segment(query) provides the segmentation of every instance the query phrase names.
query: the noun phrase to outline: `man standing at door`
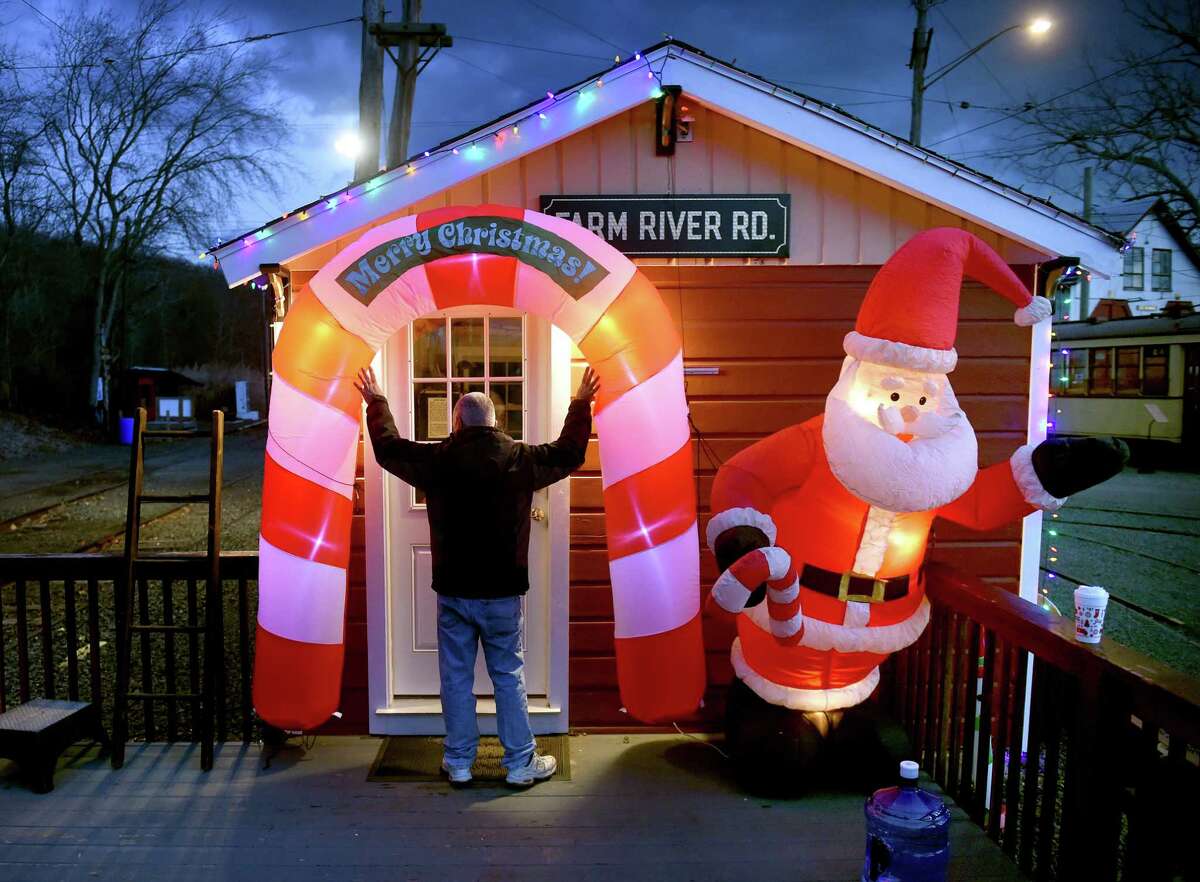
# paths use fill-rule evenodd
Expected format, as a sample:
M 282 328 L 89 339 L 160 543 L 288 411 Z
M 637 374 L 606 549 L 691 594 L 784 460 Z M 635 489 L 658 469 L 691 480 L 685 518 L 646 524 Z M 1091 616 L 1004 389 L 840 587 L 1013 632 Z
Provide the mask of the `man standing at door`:
M 401 437 L 371 367 L 360 371 L 356 385 L 367 405 L 367 428 L 379 466 L 424 492 L 430 529 L 434 592 L 438 593 L 438 648 L 442 706 L 446 729 L 442 767 L 455 786 L 469 783 L 479 737 L 473 688 L 475 662 L 480 642 L 494 688 L 499 739 L 503 747 L 507 784 L 524 787 L 553 776 L 557 764 L 553 757 L 538 755 L 528 716 L 521 643 L 523 630 L 522 597 L 529 589 L 527 561 L 532 494 L 568 476 L 582 465 L 591 428 L 590 405 L 600 385 L 592 368 L 586 369 L 557 441 L 535 446 L 517 442 L 496 428 L 495 405 L 485 393 L 466 393 L 454 406 L 452 435 L 438 443 L 417 443 Z

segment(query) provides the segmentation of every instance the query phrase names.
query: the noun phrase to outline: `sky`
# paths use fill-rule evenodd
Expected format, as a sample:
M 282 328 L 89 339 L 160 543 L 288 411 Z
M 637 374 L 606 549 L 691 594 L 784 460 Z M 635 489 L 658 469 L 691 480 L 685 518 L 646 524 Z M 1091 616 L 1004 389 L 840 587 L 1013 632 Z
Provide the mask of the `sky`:
M 736 0 L 727 3 L 710 0 L 611 0 L 593 5 L 571 0 L 424 0 L 422 20 L 446 24 L 455 46 L 443 50 L 420 77 L 415 98 L 411 154 L 519 107 L 551 89 L 574 82 L 670 35 L 754 73 L 841 107 L 874 125 L 907 138 L 911 71 L 906 67 L 916 15 L 909 0 Z M 1007 33 L 939 82 L 927 93 L 923 143 L 945 155 L 1078 212 L 1081 200 L 1028 178 L 1010 156 L 1009 146 L 1022 131 L 1016 121 L 994 122 L 1027 100 L 1043 100 L 1094 78 L 1119 67 L 1114 54 L 1122 42 L 1141 38 L 1118 0 L 946 0 L 930 12 L 934 31 L 928 70 L 934 70 L 1004 28 L 1042 16 L 1055 22 L 1049 34 L 1035 39 L 1022 29 Z M 357 126 L 360 26 L 354 21 L 257 43 L 275 57 L 273 82 L 264 83 L 264 95 L 294 120 L 294 136 L 287 146 L 288 160 L 278 193 L 248 192 L 213 228 L 227 236 L 249 229 L 349 182 L 353 163 L 333 150 L 338 135 Z M 362 0 L 258 0 L 229 9 L 231 37 L 278 31 L 360 15 Z M 78 4 L 36 0 L 0 0 L 3 40 L 17 45 L 21 59 L 34 59 L 47 30 L 74 13 Z M 1069 188 L 1082 170 L 1066 169 L 1058 182 Z M 394 72 L 385 59 L 386 100 L 390 102 Z M 135 0 L 108 0 L 119 9 L 132 9 Z M 199 0 L 185 0 L 185 5 L 212 8 Z

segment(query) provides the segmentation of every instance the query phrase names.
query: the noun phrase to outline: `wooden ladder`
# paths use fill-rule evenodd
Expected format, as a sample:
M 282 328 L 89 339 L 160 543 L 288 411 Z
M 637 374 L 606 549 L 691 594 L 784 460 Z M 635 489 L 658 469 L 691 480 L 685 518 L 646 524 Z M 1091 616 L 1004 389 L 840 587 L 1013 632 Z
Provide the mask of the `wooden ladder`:
M 147 714 L 152 714 L 154 700 L 191 701 L 194 721 L 198 710 L 202 770 L 212 769 L 214 746 L 214 716 L 223 697 L 223 615 L 220 561 L 221 493 L 222 489 L 224 412 L 213 410 L 211 432 L 193 431 L 146 430 L 147 412 L 139 406 L 134 421 L 122 573 L 114 583 L 117 654 L 117 681 L 114 708 L 111 764 L 114 769 L 122 768 L 128 735 L 128 702 L 142 700 Z M 138 588 L 141 509 L 142 503 L 203 503 L 208 505 L 207 538 L 205 558 L 207 579 L 203 624 L 178 625 L 171 622 L 168 597 L 166 623 L 149 623 L 146 604 L 140 604 L 141 618 L 136 622 L 133 607 Z M 211 437 L 208 493 L 188 494 L 143 494 L 145 438 L 201 436 Z M 143 666 L 148 663 L 153 633 L 167 634 L 168 647 L 173 646 L 173 634 L 185 634 L 192 640 L 203 638 L 203 669 L 199 692 L 153 692 L 129 690 L 133 636 L 139 634 Z

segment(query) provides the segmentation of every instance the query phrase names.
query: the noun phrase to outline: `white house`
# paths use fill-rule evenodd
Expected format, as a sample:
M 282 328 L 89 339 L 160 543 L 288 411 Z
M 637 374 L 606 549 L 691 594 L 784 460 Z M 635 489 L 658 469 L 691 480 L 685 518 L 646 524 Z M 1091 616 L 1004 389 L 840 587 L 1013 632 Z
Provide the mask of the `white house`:
M 1125 300 L 1131 316 L 1146 316 L 1161 312 L 1169 301 L 1185 301 L 1200 307 L 1200 254 L 1187 237 L 1173 214 L 1162 199 L 1145 199 L 1137 202 L 1121 204 L 1096 214 L 1095 224 L 1120 234 L 1130 243 L 1125 251 L 1122 274 L 1106 279 L 1093 277 L 1086 297 L 1079 291 L 1063 294 L 1054 314 L 1064 320 L 1077 320 L 1088 317 L 1102 300 Z

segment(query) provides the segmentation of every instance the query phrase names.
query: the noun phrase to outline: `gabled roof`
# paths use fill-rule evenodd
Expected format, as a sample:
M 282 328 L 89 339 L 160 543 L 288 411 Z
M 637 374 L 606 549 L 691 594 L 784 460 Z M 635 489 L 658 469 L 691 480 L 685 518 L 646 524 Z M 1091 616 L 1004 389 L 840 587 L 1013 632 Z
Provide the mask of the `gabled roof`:
M 1131 231 L 1151 209 L 1158 200 L 1155 196 L 1139 199 L 1119 202 L 1097 209 L 1093 213 L 1092 222 L 1096 225 L 1113 233 L 1125 236 Z
M 1183 229 L 1176 214 L 1162 197 L 1148 197 L 1115 204 L 1095 213 L 1094 222 L 1102 227 L 1127 238 L 1147 215 L 1153 215 L 1169 233 L 1179 248 L 1189 259 L 1196 268 L 1200 270 L 1200 252 Z
M 1048 253 L 1078 256 L 1091 271 L 1107 276 L 1118 272 L 1120 238 L 1070 212 L 882 130 L 835 107 L 711 57 L 700 50 L 672 38 L 578 82 L 410 158 L 401 165 L 302 206 L 264 226 L 211 248 L 230 286 L 258 276 L 261 263 L 283 263 L 480 174 L 534 152 L 653 98 L 662 84 L 679 85 L 690 98 L 740 122 L 948 210 L 1032 248 Z

